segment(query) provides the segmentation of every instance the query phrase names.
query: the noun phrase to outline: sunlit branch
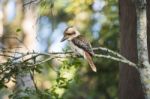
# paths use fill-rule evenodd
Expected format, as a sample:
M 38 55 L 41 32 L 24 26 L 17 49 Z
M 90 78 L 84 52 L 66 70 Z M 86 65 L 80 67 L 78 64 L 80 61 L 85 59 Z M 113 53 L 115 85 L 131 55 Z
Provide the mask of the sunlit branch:
M 8 56 L 12 58 L 12 62 L 14 62 L 14 63 L 10 65 L 14 65 L 16 62 L 17 60 L 17 64 L 25 64 L 23 63 L 27 62 L 31 63 L 27 65 L 32 66 L 34 66 L 39 65 L 48 61 L 53 60 L 51 59 L 62 58 L 66 58 L 71 57 L 73 56 L 73 52 L 72 51 L 68 51 L 64 52 L 51 52 L 47 53 L 33 52 L 23 53 L 17 52 L 21 55 L 18 57 L 16 57 L 12 56 L 14 57 Z M 100 58 L 104 58 L 113 60 L 119 62 L 127 64 L 130 66 L 131 66 L 137 69 L 137 64 L 134 63 L 127 59 L 123 56 L 117 52 L 111 50 L 107 48 L 101 47 L 96 47 L 98 48 L 93 48 L 94 52 L 96 50 L 100 50 L 108 53 L 107 54 L 107 55 L 96 53 L 94 55 L 95 57 Z M 47 58 L 42 59 L 44 60 L 36 61 L 34 62 L 36 63 L 32 63 L 31 60 L 33 61 L 34 59 L 36 60 L 37 56 L 38 57 L 41 56 L 47 56 Z M 8 52 L 11 53 L 16 53 L 14 52 Z M 7 64 L 5 63 L 0 63 L 3 64 Z M 26 58 L 27 57 L 29 58 Z
M 98 48 L 93 48 L 93 50 L 101 50 L 112 54 L 123 59 L 127 59 L 126 58 L 117 52 L 114 51 L 104 47 L 96 47 Z
M 43 0 L 32 0 L 28 2 L 23 4 L 23 6 L 29 5 L 36 2 L 37 3 L 38 3 Z
M 2 80 L 7 79 L 8 81 L 9 82 L 11 75 L 14 75 L 17 68 L 30 69 L 35 69 L 37 66 L 52 60 L 55 59 L 68 59 L 73 57 L 77 57 L 79 58 L 82 56 L 76 56 L 72 51 L 56 52 L 43 53 L 41 52 L 29 52 L 25 53 L 17 52 L 7 51 L 1 51 L 0 56 L 8 57 L 9 59 L 8 61 L 1 63 L 0 64 L 0 75 L 4 75 L 1 80 L 3 83 L 4 81 Z M 108 59 L 119 62 L 127 64 L 129 64 L 125 66 L 131 66 L 138 70 L 139 70 L 137 64 L 134 63 L 127 59 L 123 56 L 117 52 L 111 50 L 107 48 L 101 47 L 96 47 L 98 48 L 93 48 L 94 51 L 99 50 L 106 52 L 107 52 L 107 54 L 95 53 L 94 56 L 96 58 L 103 58 Z M 15 53 L 20 54 L 16 56 L 15 57 Z M 8 55 L 10 54 L 14 56 L 12 56 Z M 2 52 L 3 52 L 5 53 L 3 54 Z M 8 54 L 5 54 L 6 53 Z
M 137 65 L 134 63 L 126 59 L 124 59 L 113 57 L 109 55 L 105 55 L 95 54 L 94 56 L 96 57 L 109 59 L 120 62 L 128 64 L 130 66 L 132 66 L 136 68 L 137 70 Z

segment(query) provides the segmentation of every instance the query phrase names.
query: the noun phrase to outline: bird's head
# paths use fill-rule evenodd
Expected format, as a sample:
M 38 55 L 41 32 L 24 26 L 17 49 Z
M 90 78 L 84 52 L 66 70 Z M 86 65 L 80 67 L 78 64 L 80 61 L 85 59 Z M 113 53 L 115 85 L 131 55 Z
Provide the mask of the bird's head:
M 62 42 L 66 40 L 71 40 L 76 37 L 80 35 L 79 31 L 74 27 L 71 26 L 71 27 L 66 28 L 64 32 L 64 36 L 61 41 Z

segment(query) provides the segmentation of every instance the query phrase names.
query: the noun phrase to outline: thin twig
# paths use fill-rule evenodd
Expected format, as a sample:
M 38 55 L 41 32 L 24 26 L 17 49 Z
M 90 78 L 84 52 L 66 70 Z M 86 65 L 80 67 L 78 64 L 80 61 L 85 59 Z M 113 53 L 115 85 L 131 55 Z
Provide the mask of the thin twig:
M 42 1 L 43 0 L 31 0 L 31 1 L 23 4 L 23 6 L 25 6 L 36 2 L 38 3 Z M 38 1 L 39 2 L 37 2 L 37 1 Z
M 126 58 L 117 52 L 114 51 L 104 47 L 96 47 L 98 48 L 93 48 L 93 50 L 100 50 L 105 51 L 114 55 L 123 59 L 127 59 Z
M 128 65 L 136 68 L 137 69 L 138 69 L 137 65 L 134 63 L 126 59 L 121 59 L 114 57 L 113 57 L 109 55 L 105 55 L 95 54 L 94 56 L 96 57 L 105 58 L 113 60 L 124 63 L 128 64 Z

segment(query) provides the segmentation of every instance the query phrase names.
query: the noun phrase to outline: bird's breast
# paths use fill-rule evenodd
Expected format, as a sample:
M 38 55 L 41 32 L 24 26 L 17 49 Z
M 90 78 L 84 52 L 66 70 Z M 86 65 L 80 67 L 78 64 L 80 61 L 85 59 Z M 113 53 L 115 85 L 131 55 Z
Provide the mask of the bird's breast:
M 74 53 L 84 56 L 84 50 L 75 45 L 73 42 L 69 41 L 70 46 L 71 48 L 74 52 Z

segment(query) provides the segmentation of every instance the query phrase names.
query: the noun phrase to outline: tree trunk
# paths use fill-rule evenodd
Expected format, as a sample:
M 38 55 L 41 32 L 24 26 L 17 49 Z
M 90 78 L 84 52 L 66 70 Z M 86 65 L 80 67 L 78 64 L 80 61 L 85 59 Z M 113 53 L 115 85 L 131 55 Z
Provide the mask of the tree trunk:
M 0 37 L 2 37 L 3 33 L 3 12 L 2 5 L 3 7 L 2 2 L 2 1 L 0 1 Z
M 148 45 L 149 57 L 149 62 L 150 60 L 150 0 L 147 0 L 147 39 L 148 37 L 147 41 Z
M 37 16 L 36 4 L 32 3 L 32 4 L 25 5 L 24 8 L 24 19 L 22 25 L 22 26 L 24 33 L 25 37 L 23 43 L 24 43 L 22 47 L 18 50 L 21 52 L 25 53 L 30 52 L 37 51 L 36 42 L 36 34 Z M 27 95 L 28 97 L 28 94 L 21 92 L 19 92 L 19 90 L 24 91 L 27 89 L 34 91 L 35 91 L 36 88 L 35 87 L 34 82 L 32 78 L 29 70 L 27 71 L 21 69 L 20 68 L 16 77 L 16 82 L 17 82 L 16 84 L 18 85 L 16 85 L 17 95 L 16 97 L 18 98 L 23 97 Z M 24 3 L 30 2 L 32 0 L 24 0 Z M 31 57 L 33 56 L 28 56 Z
M 120 51 L 125 57 L 134 62 L 137 63 L 137 54 L 136 37 L 136 12 L 134 4 L 135 3 L 131 0 L 119 0 L 119 6 L 120 24 L 120 37 L 121 41 L 120 45 L 121 49 Z M 140 76 L 137 70 L 136 69 L 129 66 L 126 66 L 126 64 L 120 64 L 119 75 L 120 75 L 119 82 L 119 99 L 144 99 L 144 94 L 142 89 L 142 85 L 140 80 Z
M 146 0 L 135 0 L 136 11 L 137 19 L 137 44 L 138 58 L 138 62 L 140 75 L 143 87 L 144 94 L 146 99 L 150 99 L 150 67 L 148 53 L 147 38 L 147 13 L 146 15 L 147 7 L 146 9 L 147 4 Z
M 120 0 L 120 18 L 121 42 L 121 51 L 124 55 L 124 50 L 126 50 L 128 55 L 129 52 L 125 49 L 126 47 L 124 46 L 128 46 L 130 49 L 129 45 L 134 42 L 130 40 L 127 39 L 131 37 L 133 37 L 130 39 L 134 40 L 135 43 L 134 43 L 131 48 L 133 51 L 133 48 L 136 44 L 137 46 L 137 53 L 134 54 L 138 57 L 139 73 L 137 72 L 136 76 L 138 77 L 139 81 L 135 81 L 133 80 L 132 82 L 128 83 L 125 85 L 125 81 L 130 80 L 128 79 L 136 75 L 132 72 L 133 73 L 129 78 L 125 79 L 125 77 L 129 73 L 123 70 L 125 68 L 131 68 L 129 67 L 120 67 L 120 93 L 119 95 L 121 99 L 125 99 L 123 98 L 129 99 L 150 99 L 150 82 L 149 84 L 150 78 L 150 67 L 148 54 L 149 40 L 149 36 L 150 36 L 149 32 L 150 28 L 149 25 L 149 21 L 146 21 L 150 19 L 149 16 L 147 17 L 148 13 L 149 15 L 150 7 L 147 5 L 150 5 L 150 2 L 145 0 L 140 0 L 128 1 L 128 0 L 126 1 Z M 130 89 L 131 88 L 127 86 L 132 83 L 134 85 L 132 85 L 135 90 L 136 91 L 128 92 L 131 90 L 126 91 L 126 89 Z M 132 36 L 129 35 L 130 33 L 129 29 L 135 30 L 134 31 L 135 34 Z M 141 88 L 139 90 L 141 94 L 142 97 L 140 98 L 138 92 L 135 88 L 139 88 L 137 87 Z M 134 86 L 137 82 L 138 83 L 141 82 L 142 84 L 142 88 L 140 83 L 140 86 Z M 125 18 L 128 17 L 132 17 L 133 19 L 128 21 Z M 125 24 L 129 24 L 126 26 L 130 26 L 132 28 L 125 27 L 124 23 Z M 126 39 L 128 43 L 128 45 L 124 43 L 125 41 Z M 134 19 L 134 23 L 131 23 L 132 21 Z M 127 11 L 129 13 L 126 13 L 125 8 Z M 126 34 L 127 34 L 127 36 L 123 35 Z M 134 50 L 135 50 L 136 53 L 136 47 Z M 126 9 L 127 8 L 131 8 L 130 9 Z M 133 32 L 132 30 L 131 35 Z M 125 97 L 128 96 L 129 98 Z M 147 25 L 148 22 L 148 27 Z M 136 34 L 137 31 L 137 36 Z M 136 14 L 135 12 L 136 10 Z M 134 15 L 133 13 L 134 11 Z M 148 34 L 148 38 L 147 36 Z M 136 41 L 137 39 L 137 43 Z M 134 95 L 135 93 L 135 97 Z

